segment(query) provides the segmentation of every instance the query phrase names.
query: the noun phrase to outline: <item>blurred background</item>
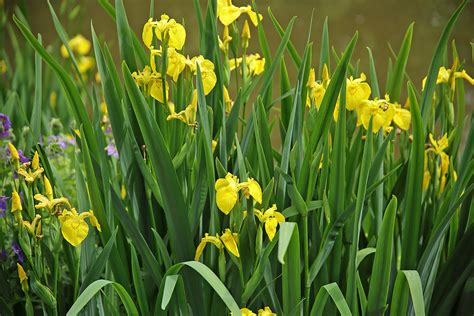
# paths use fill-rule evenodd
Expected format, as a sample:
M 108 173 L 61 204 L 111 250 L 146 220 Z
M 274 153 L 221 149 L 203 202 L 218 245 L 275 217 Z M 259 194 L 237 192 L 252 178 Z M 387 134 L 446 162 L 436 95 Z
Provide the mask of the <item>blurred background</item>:
M 258 8 L 264 16 L 263 24 L 272 48 L 276 48 L 280 40 L 268 16 L 267 9 L 270 5 L 274 14 L 284 27 L 293 16 L 298 17 L 291 39 L 297 48 L 302 54 L 310 25 L 311 13 L 314 8 L 314 15 L 311 39 L 314 43 L 313 53 L 315 66 L 319 59 L 320 39 L 323 21 L 327 15 L 329 22 L 330 43 L 340 54 L 356 30 L 359 30 L 359 38 L 353 60 L 360 59 L 360 70 L 368 74 L 368 57 L 366 47 L 370 47 L 374 55 L 381 87 L 385 86 L 385 75 L 389 57 L 393 57 L 389 45 L 397 52 L 406 30 L 411 22 L 415 22 L 412 48 L 406 70 L 417 87 L 421 89 L 421 80 L 426 75 L 437 41 L 444 26 L 460 1 L 454 0 L 301 0 L 296 1 L 280 0 L 257 0 Z M 96 30 L 109 45 L 118 59 L 118 46 L 115 25 L 96 0 L 84 0 L 68 1 L 50 0 L 56 11 L 61 13 L 61 22 L 66 26 L 70 36 L 80 33 L 90 39 L 90 24 L 92 20 Z M 155 0 L 155 19 L 164 12 L 179 21 L 185 21 L 187 31 L 186 52 L 190 54 L 196 54 L 198 49 L 198 38 L 197 21 L 192 0 Z M 22 5 L 26 10 L 33 33 L 41 33 L 46 46 L 59 41 L 53 25 L 46 0 L 4 0 L 6 9 L 13 13 L 14 5 Z M 465 60 L 465 68 L 469 74 L 474 75 L 473 57 L 474 52 L 470 43 L 474 41 L 474 2 L 470 2 L 462 14 L 452 33 L 452 39 L 455 39 L 460 57 Z M 137 34 L 141 34 L 142 28 L 149 15 L 150 0 L 124 0 L 130 24 Z M 258 42 L 255 29 L 251 28 L 254 36 L 250 52 L 257 52 Z M 472 104 L 474 90 L 470 87 L 466 96 L 467 102 Z M 233 0 L 234 5 L 250 4 L 251 0 Z M 208 0 L 200 0 L 203 9 Z

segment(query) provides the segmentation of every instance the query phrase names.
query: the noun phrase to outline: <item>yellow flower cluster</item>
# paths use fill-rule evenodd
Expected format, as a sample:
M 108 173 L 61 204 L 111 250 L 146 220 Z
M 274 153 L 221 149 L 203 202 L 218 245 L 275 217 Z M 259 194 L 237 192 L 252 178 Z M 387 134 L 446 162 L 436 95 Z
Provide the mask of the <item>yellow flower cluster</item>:
M 84 75 L 95 66 L 95 62 L 93 57 L 87 56 L 91 49 L 91 42 L 80 34 L 79 34 L 69 40 L 68 44 L 71 50 L 75 56 L 77 61 L 78 68 L 80 73 Z M 60 49 L 61 54 L 63 58 L 70 58 L 69 53 L 65 45 L 62 45 Z
M 216 234 L 216 236 L 210 236 L 207 232 L 202 239 L 196 250 L 195 256 L 194 260 L 198 261 L 202 254 L 208 242 L 209 243 L 213 244 L 222 252 L 224 249 L 224 247 L 233 255 L 236 257 L 240 257 L 238 246 L 238 234 L 232 232 L 228 227 L 222 235 Z
M 444 84 L 442 83 L 448 84 L 451 88 L 452 91 L 454 91 L 455 85 L 455 79 L 460 78 L 465 79 L 466 81 L 472 85 L 474 85 L 474 80 L 464 69 L 460 71 L 453 71 L 456 67 L 456 62 L 451 69 L 447 69 L 443 66 L 439 69 L 437 77 L 436 84 Z M 427 78 L 425 77 L 422 82 L 422 89 L 424 89 L 426 82 Z
M 217 81 L 213 63 L 202 56 L 190 57 L 186 57 L 178 51 L 183 49 L 186 37 L 186 30 L 181 24 L 172 19 L 164 13 L 159 21 L 155 21 L 151 18 L 145 23 L 142 34 L 142 39 L 144 43 L 150 51 L 150 65 L 145 66 L 143 70 L 132 74 L 138 85 L 142 87 L 146 95 L 151 95 L 153 98 L 162 103 L 167 103 L 169 87 L 165 76 L 157 70 L 156 61 L 156 57 L 163 57 L 163 47 L 166 47 L 166 76 L 171 77 L 174 82 L 177 82 L 180 75 L 187 69 L 195 76 L 197 73 L 197 65 L 200 67 L 204 93 L 206 95 L 210 93 L 214 87 Z M 173 105 L 168 107 L 173 110 L 167 119 L 179 119 L 187 123 L 187 119 L 184 119 L 184 114 L 177 116 Z M 153 34 L 164 45 L 157 50 L 153 45 Z M 194 106 L 193 104 L 186 112 L 193 112 Z
M 358 119 L 358 126 L 363 125 L 365 129 L 368 129 L 369 122 L 372 117 L 373 125 L 372 131 L 376 133 L 382 128 L 386 131 L 391 130 L 393 122 L 401 129 L 405 131 L 409 129 L 411 121 L 411 114 L 409 110 L 402 108 L 400 104 L 391 102 L 387 94 L 384 99 L 378 99 L 370 100 L 371 90 L 370 86 L 366 81 L 365 73 L 361 73 L 359 78 L 353 78 L 352 76 L 346 80 L 346 109 L 349 111 L 356 111 Z M 330 80 L 327 67 L 324 65 L 322 76 L 322 81 L 315 80 L 315 70 L 311 69 L 307 85 L 308 89 L 308 95 L 306 103 L 308 107 L 314 106 L 319 110 L 325 93 Z M 339 100 L 338 98 L 333 116 L 335 121 L 337 121 L 339 110 Z
M 440 157 L 440 169 L 438 170 L 438 174 L 440 179 L 439 190 L 440 193 L 444 192 L 446 184 L 450 161 L 449 155 L 445 151 L 449 145 L 447 134 L 444 134 L 442 138 L 436 141 L 430 132 L 429 136 L 431 147 L 427 148 L 424 154 L 424 166 L 423 187 L 423 191 L 426 191 L 428 189 L 431 179 L 431 174 L 428 167 L 428 161 L 430 153 Z M 453 174 L 454 181 L 456 181 L 457 177 L 456 171 Z
M 238 192 L 242 190 L 247 199 L 251 197 L 260 204 L 262 203 L 262 191 L 260 186 L 257 181 L 256 181 L 250 177 L 248 181 L 240 183 L 238 178 L 230 173 L 228 173 L 225 178 L 221 178 L 217 180 L 215 184 L 216 194 L 216 202 L 218 207 L 224 214 L 228 215 L 233 208 L 237 202 L 238 198 Z
M 279 224 L 285 222 L 285 218 L 283 214 L 277 211 L 277 207 L 274 203 L 271 207 L 266 210 L 262 210 L 254 209 L 254 214 L 264 226 L 266 232 L 271 242 L 276 234 L 276 230 Z M 247 215 L 247 211 L 244 211 L 244 219 Z
M 91 224 L 101 231 L 100 225 L 92 210 L 78 214 L 74 207 L 73 209 L 68 199 L 64 197 L 55 198 L 52 186 L 48 178 L 43 176 L 44 195 L 39 193 L 34 195 L 34 199 L 38 202 L 35 206 L 36 210 L 46 209 L 50 215 L 57 216 L 61 224 L 61 231 L 65 240 L 75 247 L 79 246 L 83 240 L 87 237 L 89 228 L 84 219 L 89 218 Z M 23 208 L 21 198 L 17 191 L 12 191 L 12 205 L 11 210 L 18 225 L 23 227 L 37 239 L 42 238 L 42 228 L 41 224 L 42 216 L 36 213 L 31 222 L 23 220 L 22 214 Z M 42 175 L 44 170 L 40 165 L 39 152 L 35 152 L 31 162 L 24 163 L 17 170 L 18 174 L 24 177 L 25 182 L 32 186 Z M 9 146 L 13 162 L 18 162 L 19 158 L 18 152 L 14 145 L 10 143 Z

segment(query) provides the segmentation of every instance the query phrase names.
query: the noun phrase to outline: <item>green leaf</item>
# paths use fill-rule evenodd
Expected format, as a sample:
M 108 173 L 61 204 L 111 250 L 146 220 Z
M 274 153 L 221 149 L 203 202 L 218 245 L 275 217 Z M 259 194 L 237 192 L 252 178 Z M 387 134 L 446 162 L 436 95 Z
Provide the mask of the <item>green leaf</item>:
M 95 259 L 93 264 L 88 271 L 84 278 L 80 288 L 79 293 L 82 293 L 84 289 L 90 285 L 92 281 L 98 279 L 102 273 L 105 266 L 108 261 L 113 245 L 114 247 L 115 239 L 117 234 L 118 228 L 116 228 L 105 246 L 98 257 Z
M 131 31 L 128 21 L 123 2 L 122 0 L 115 0 L 116 18 L 116 23 L 120 54 L 122 61 L 123 59 L 132 70 L 136 70 L 137 68 L 135 57 L 135 52 L 134 47 L 132 42 Z
M 392 72 L 389 81 L 389 85 L 386 93 L 390 96 L 390 101 L 395 102 L 399 102 L 405 71 L 409 54 L 411 48 L 411 44 L 413 35 L 413 29 L 414 23 L 411 23 L 408 28 L 404 38 Z
M 172 160 L 168 151 L 165 141 L 156 121 L 152 120 L 148 105 L 131 75 L 130 71 L 124 62 L 122 68 L 125 84 L 130 100 L 146 144 L 152 166 L 157 174 L 157 180 L 161 193 L 171 245 L 173 252 L 176 256 L 177 260 L 185 260 L 194 257 L 194 248 L 192 240 L 191 231 L 187 213 L 187 209 L 175 169 L 173 167 Z
M 367 315 L 378 315 L 382 314 L 386 307 L 387 303 L 388 294 L 390 286 L 390 277 L 391 273 L 394 238 L 395 223 L 397 207 L 397 200 L 395 196 L 393 196 L 386 209 L 376 246 L 377 252 L 376 250 L 372 271 L 370 278 L 370 282 L 367 306 Z
M 413 141 L 408 166 L 408 174 L 406 184 L 405 198 L 402 205 L 402 212 L 403 216 L 402 223 L 402 248 L 401 269 L 412 269 L 416 268 L 418 256 L 418 243 L 420 231 L 421 218 L 422 214 L 421 203 L 423 174 L 424 154 L 424 148 L 425 138 L 422 119 L 415 94 L 413 84 L 409 81 L 408 88 L 413 130 Z
M 422 115 L 424 128 L 426 129 L 427 124 L 431 114 L 433 98 L 436 86 L 436 82 L 438 74 L 449 37 L 454 25 L 464 8 L 469 2 L 468 0 L 464 0 L 458 7 L 449 20 L 444 29 L 439 40 L 431 62 L 425 86 L 423 93 L 420 107 Z
M 353 226 L 352 227 L 352 243 L 350 247 L 349 262 L 347 272 L 347 286 L 346 297 L 352 311 L 355 313 L 358 308 L 356 297 L 356 278 L 357 270 L 355 264 L 359 243 L 359 238 L 361 231 L 362 216 L 367 187 L 369 170 L 372 159 L 373 138 L 372 127 L 372 117 L 371 119 L 367 131 L 359 177 L 356 203 Z
M 123 286 L 118 283 L 112 281 L 106 280 L 101 279 L 94 282 L 87 287 L 76 300 L 69 310 L 66 315 L 69 316 L 74 316 L 79 314 L 79 313 L 94 296 L 104 287 L 111 284 L 113 288 L 120 298 L 122 303 L 126 310 L 128 315 L 139 315 L 138 311 L 132 299 Z
M 317 295 L 310 314 L 311 316 L 324 315 L 324 311 L 327 303 L 328 298 L 330 297 L 335 305 L 342 316 L 348 316 L 352 315 L 348 305 L 337 283 L 331 283 L 321 287 Z
M 425 314 L 423 291 L 419 274 L 416 270 L 400 270 L 397 275 L 394 288 L 392 297 L 390 315 L 406 315 L 407 313 L 406 309 L 407 307 L 406 301 L 403 300 L 403 297 L 407 295 L 407 291 L 409 290 L 414 308 L 415 314 L 417 316 L 424 316 Z
M 181 269 L 185 267 L 189 267 L 198 273 L 214 290 L 219 296 L 230 311 L 235 315 L 241 315 L 240 309 L 229 291 L 212 270 L 202 263 L 197 261 L 189 261 L 176 264 L 169 269 L 166 274 L 165 279 L 171 275 L 175 275 L 180 272 Z M 162 298 L 158 301 L 163 302 L 164 298 L 166 280 L 160 287 L 160 292 L 159 297 Z M 167 289 L 170 289 L 169 284 Z M 196 313 L 199 311 L 195 311 Z

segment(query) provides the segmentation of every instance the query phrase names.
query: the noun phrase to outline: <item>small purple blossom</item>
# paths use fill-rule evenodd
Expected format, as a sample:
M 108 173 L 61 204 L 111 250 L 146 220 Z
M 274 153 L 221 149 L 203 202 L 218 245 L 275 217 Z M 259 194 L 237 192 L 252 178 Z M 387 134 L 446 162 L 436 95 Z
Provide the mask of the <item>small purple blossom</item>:
M 7 200 L 10 198 L 6 196 L 0 196 L 0 218 L 5 216 L 6 214 L 5 212 L 7 208 Z
M 67 145 L 68 145 L 67 141 L 64 136 L 60 135 L 50 135 L 48 138 L 48 143 L 58 145 L 62 150 L 66 149 Z
M 21 264 L 23 263 L 25 258 L 24 255 L 24 254 L 20 246 L 16 241 L 12 242 L 12 248 L 13 252 L 17 255 L 18 259 L 18 260 Z
M 106 146 L 105 150 L 107 151 L 108 156 L 111 156 L 118 159 L 119 157 L 119 155 L 116 147 L 114 143 L 110 143 Z
M 11 123 L 10 119 L 6 114 L 0 113 L 0 139 L 4 139 L 8 137 L 10 134 Z
M 23 154 L 22 150 L 19 149 L 18 151 L 19 157 L 19 161 L 22 163 L 26 163 L 30 161 L 30 159 Z

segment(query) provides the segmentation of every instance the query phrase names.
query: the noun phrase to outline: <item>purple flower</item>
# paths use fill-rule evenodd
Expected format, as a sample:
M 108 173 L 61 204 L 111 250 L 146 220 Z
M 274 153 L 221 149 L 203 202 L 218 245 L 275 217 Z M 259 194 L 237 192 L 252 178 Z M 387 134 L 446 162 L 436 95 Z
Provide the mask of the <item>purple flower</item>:
M 2 113 L 0 113 L 0 139 L 2 139 L 7 138 L 10 134 L 11 123 L 10 118 L 6 115 Z
M 21 264 L 23 263 L 25 258 L 22 250 L 19 244 L 14 241 L 12 243 L 12 248 L 13 252 L 17 255 L 18 259 L 18 260 Z
M 6 196 L 0 196 L 0 218 L 5 216 L 6 214 L 5 212 L 7 208 L 7 200 L 10 198 Z
M 22 163 L 26 163 L 30 161 L 30 159 L 23 154 L 22 150 L 19 149 L 18 151 L 19 157 L 20 162 Z
M 52 135 L 48 137 L 48 143 L 58 145 L 62 150 L 66 149 L 67 145 L 67 142 L 63 135 Z
M 119 155 L 116 147 L 114 143 L 110 143 L 106 146 L 105 150 L 106 149 L 108 156 L 111 156 L 118 159 L 119 157 Z

